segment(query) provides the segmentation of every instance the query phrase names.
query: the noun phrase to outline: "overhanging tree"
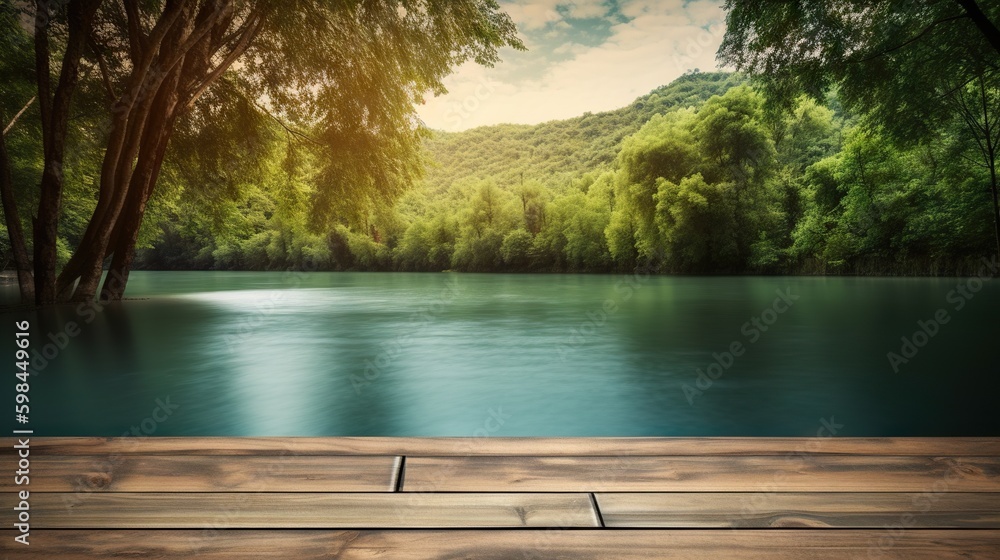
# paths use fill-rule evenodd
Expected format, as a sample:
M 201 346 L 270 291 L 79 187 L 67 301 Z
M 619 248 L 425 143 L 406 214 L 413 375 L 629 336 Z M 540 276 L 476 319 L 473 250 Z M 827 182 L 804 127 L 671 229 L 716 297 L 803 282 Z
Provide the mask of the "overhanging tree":
M 124 291 L 140 226 L 179 121 L 206 117 L 193 110 L 211 88 L 223 88 L 288 129 L 309 137 L 322 159 L 321 186 L 314 202 L 320 217 L 335 207 L 371 205 L 397 195 L 420 174 L 418 151 L 422 128 L 413 108 L 427 93 L 443 93 L 442 79 L 457 65 L 469 60 L 489 66 L 497 61 L 499 47 L 523 48 L 511 21 L 492 0 L 328 0 L 320 1 L 174 0 L 152 1 L 71 0 L 50 12 L 51 3 L 43 0 L 25 10 L 34 16 L 35 71 L 44 149 L 39 206 L 33 218 L 33 278 L 35 302 L 86 301 L 96 296 L 105 262 L 111 258 L 110 269 L 100 294 L 103 299 L 120 299 Z M 72 257 L 59 272 L 56 257 L 68 119 L 81 78 L 105 90 L 103 153 L 94 212 Z M 4 181 L 4 203 L 9 232 L 18 215 L 16 205 L 7 209 L 10 190 Z M 14 255 L 27 251 L 24 240 L 12 237 Z M 18 259 L 19 277 L 26 279 L 25 263 Z M 54 58 L 62 58 L 57 71 L 50 67 Z
M 998 197 L 996 146 L 1000 108 L 996 101 L 1000 85 L 1000 4 L 962 0 L 894 0 L 830 2 L 819 0 L 799 0 L 791 2 L 758 2 L 754 0 L 727 0 L 727 31 L 718 54 L 721 61 L 753 74 L 767 90 L 769 99 L 791 101 L 802 91 L 821 99 L 824 92 L 835 86 L 846 107 L 865 116 L 867 124 L 881 129 L 900 144 L 911 145 L 933 137 L 957 120 L 965 123 L 985 167 L 991 170 L 990 190 L 998 254 L 1000 251 L 1000 203 Z

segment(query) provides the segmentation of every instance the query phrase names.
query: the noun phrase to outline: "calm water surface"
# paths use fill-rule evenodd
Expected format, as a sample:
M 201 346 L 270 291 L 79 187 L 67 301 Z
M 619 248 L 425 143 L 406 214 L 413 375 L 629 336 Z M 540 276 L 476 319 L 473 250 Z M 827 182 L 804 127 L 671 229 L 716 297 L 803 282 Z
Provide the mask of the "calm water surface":
M 952 291 L 966 279 L 881 279 L 789 277 L 664 277 L 365 273 L 135 272 L 127 296 L 144 299 L 108 307 L 4 312 L 3 336 L 13 356 L 13 321 L 31 319 L 35 374 L 31 386 L 31 423 L 36 435 L 119 435 L 131 430 L 153 435 L 630 436 L 676 435 L 805 436 L 832 422 L 841 436 L 1000 435 L 1000 416 L 997 412 L 1000 282 L 984 282 L 977 293 Z M 909 337 L 937 313 L 948 314 L 933 336 L 916 335 L 920 348 L 894 371 L 886 353 L 903 355 L 901 337 Z M 1 295 L 9 302 L 16 293 L 7 285 Z M 3 399 L 11 402 L 13 386 L 4 386 Z M 725 355 L 734 345 L 740 356 Z

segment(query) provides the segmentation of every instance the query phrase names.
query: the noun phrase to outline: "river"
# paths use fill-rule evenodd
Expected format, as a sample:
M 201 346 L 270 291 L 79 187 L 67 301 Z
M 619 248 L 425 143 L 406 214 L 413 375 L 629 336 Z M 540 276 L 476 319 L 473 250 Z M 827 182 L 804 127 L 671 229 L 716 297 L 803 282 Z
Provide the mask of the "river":
M 475 436 L 851 436 L 1000 435 L 997 410 L 1000 283 L 975 279 L 784 277 L 673 277 L 630 275 L 512 275 L 371 273 L 165 272 L 136 271 L 126 296 L 134 299 L 119 305 L 68 306 L 44 311 L 5 311 L 4 332 L 13 362 L 13 322 L 29 319 L 32 340 L 31 423 L 36 435 Z M 0 294 L 9 301 L 17 295 L 11 285 Z

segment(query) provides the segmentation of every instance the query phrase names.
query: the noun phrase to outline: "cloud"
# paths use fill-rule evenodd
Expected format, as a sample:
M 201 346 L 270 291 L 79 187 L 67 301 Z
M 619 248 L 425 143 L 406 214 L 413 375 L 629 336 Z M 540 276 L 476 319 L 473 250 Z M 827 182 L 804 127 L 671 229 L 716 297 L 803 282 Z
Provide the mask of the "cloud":
M 429 127 L 447 130 L 461 130 L 477 126 L 505 122 L 530 124 L 625 106 L 637 97 L 671 81 L 691 69 L 712 70 L 716 68 L 715 53 L 724 35 L 724 11 L 719 3 L 702 0 L 691 1 L 621 0 L 615 4 L 586 0 L 569 3 L 556 0 L 522 1 L 503 5 L 533 49 L 526 53 L 504 52 L 504 62 L 494 69 L 486 69 L 473 64 L 464 65 L 445 81 L 449 95 L 429 100 L 418 112 Z
M 587 52 L 588 48 L 585 46 L 578 43 L 566 42 L 554 48 L 552 52 L 556 54 L 567 54 L 575 56 Z
M 562 17 L 556 9 L 558 2 L 554 1 L 534 2 L 520 1 L 502 6 L 520 30 L 527 31 L 542 29 L 548 24 L 560 21 Z
M 602 1 L 575 1 L 562 5 L 566 8 L 567 17 L 578 19 L 599 18 L 603 18 L 608 14 L 610 7 Z
M 601 0 L 518 0 L 505 3 L 501 6 L 510 16 L 519 29 L 526 31 L 530 31 L 544 28 L 547 24 L 556 23 L 566 18 L 577 19 L 600 18 L 605 17 L 612 7 L 606 2 Z

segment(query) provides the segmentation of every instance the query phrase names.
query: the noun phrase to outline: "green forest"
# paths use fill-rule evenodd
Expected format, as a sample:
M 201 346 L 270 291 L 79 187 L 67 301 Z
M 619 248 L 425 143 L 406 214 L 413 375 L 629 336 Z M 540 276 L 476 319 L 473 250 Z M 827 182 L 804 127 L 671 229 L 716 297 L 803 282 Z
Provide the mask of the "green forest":
M 618 110 L 532 126 L 496 125 L 455 133 L 433 132 L 423 141 L 424 178 L 395 202 L 354 214 L 330 210 L 322 216 L 311 202 L 317 178 L 295 137 L 272 129 L 262 170 L 243 184 L 228 183 L 225 174 L 192 176 L 178 168 L 172 196 L 155 201 L 159 220 L 147 222 L 140 266 L 155 269 L 281 270 L 285 269 L 504 272 L 607 272 L 645 266 L 664 273 L 756 273 L 949 274 L 973 269 L 993 245 L 987 171 L 964 158 L 961 132 L 905 148 L 862 126 L 831 95 L 824 104 L 802 96 L 788 112 L 769 112 L 766 98 L 737 73 L 690 73 Z M 238 197 L 200 198 L 196 205 L 183 194 L 190 182 L 213 183 Z M 204 169 L 196 159 L 188 170 Z
M 205 60 L 181 67 L 170 94 L 157 77 L 135 77 L 142 43 L 111 35 L 74 36 L 74 22 L 88 16 L 124 30 L 138 14 L 119 13 L 97 1 L 72 3 L 64 21 L 50 22 L 53 52 L 77 63 L 67 82 L 76 89 L 60 106 L 66 118 L 52 121 L 37 96 L 59 98 L 63 81 L 37 79 L 39 39 L 23 27 L 20 11 L 7 7 L 3 15 L 2 114 L 4 124 L 5 208 L 41 208 L 41 229 L 29 214 L 5 218 L 0 240 L 5 267 L 33 271 L 49 302 L 60 293 L 93 298 L 102 267 L 166 270 L 318 270 L 516 272 L 607 272 L 643 269 L 672 274 L 868 274 L 945 275 L 973 273 L 998 248 L 996 148 L 1000 135 L 1000 34 L 982 10 L 935 4 L 934 10 L 898 10 L 894 3 L 879 3 L 861 20 L 806 1 L 793 10 L 733 0 L 727 3 L 727 31 L 718 58 L 736 72 L 690 72 L 619 109 L 534 125 L 501 124 L 457 132 L 431 131 L 414 119 L 413 104 L 444 90 L 440 80 L 454 64 L 469 59 L 489 67 L 499 61 L 498 47 L 523 49 L 509 20 L 495 7 L 479 7 L 490 19 L 467 21 L 375 3 L 330 13 L 348 26 L 306 28 L 295 18 L 249 4 L 225 22 L 233 35 L 211 30 L 226 63 L 252 52 L 261 65 L 208 73 Z M 137 151 L 108 168 L 118 124 L 115 97 L 148 79 L 174 111 L 167 123 L 154 123 L 156 112 L 146 107 L 135 125 L 122 121 L 120 136 Z M 375 72 L 371 78 L 350 69 L 374 60 L 393 60 L 405 73 Z M 386 42 L 356 23 L 373 17 L 403 40 Z M 294 59 L 307 40 L 329 41 L 329 50 Z M 317 83 L 332 109 L 319 116 L 308 83 Z M 409 25 L 447 29 L 451 43 L 438 44 L 440 33 L 406 34 Z M 60 199 L 48 200 L 38 178 L 58 186 Z M 164 130 L 147 152 L 142 130 Z M 32 250 L 33 237 L 7 229 L 32 231 L 48 241 Z M 185 72 L 207 75 L 203 84 L 184 82 Z M 167 17 L 152 7 L 147 26 Z M 812 50 L 793 47 L 819 37 Z M 346 43 L 338 28 L 358 35 Z M 125 208 L 120 219 L 104 208 Z

